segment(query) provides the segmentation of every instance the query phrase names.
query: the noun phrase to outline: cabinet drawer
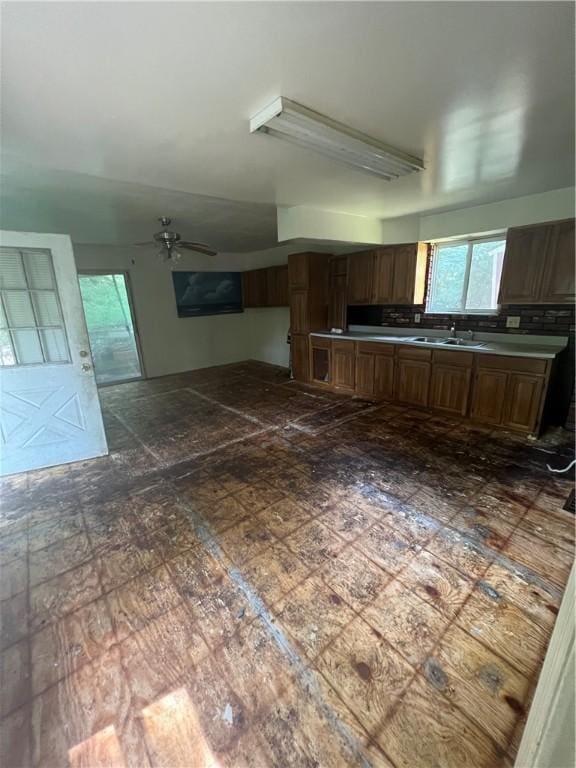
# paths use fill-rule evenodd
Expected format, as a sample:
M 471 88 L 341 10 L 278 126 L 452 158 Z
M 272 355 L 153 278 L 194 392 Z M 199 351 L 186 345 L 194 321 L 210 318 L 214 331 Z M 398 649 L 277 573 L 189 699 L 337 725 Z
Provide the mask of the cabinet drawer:
M 354 354 L 355 350 L 355 342 L 352 340 L 332 340 L 332 349 L 334 352 L 347 353 Z
M 324 349 L 330 349 L 332 343 L 329 338 L 318 337 L 311 334 L 310 340 L 311 346 L 315 348 Z
M 377 342 L 358 342 L 358 353 L 371 354 L 379 354 L 393 356 L 394 354 L 395 345 L 393 344 Z
M 432 351 L 430 350 L 417 347 L 398 346 L 398 357 L 405 359 L 428 361 L 431 360 Z
M 473 363 L 473 353 L 467 352 L 450 351 L 442 350 L 433 350 L 433 362 L 444 365 L 472 368 Z
M 479 369 L 496 369 L 529 373 L 544 374 L 547 364 L 546 360 L 531 358 L 515 357 L 499 355 L 484 355 L 478 355 L 477 365 Z

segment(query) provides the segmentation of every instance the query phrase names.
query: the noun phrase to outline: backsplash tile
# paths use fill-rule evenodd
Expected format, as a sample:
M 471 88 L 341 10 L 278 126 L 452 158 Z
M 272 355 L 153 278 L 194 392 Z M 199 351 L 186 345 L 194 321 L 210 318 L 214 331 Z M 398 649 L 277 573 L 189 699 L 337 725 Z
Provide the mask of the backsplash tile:
M 347 317 L 348 324 L 399 327 L 413 326 L 422 329 L 434 329 L 441 330 L 448 329 L 454 324 L 457 332 L 469 330 L 494 333 L 566 336 L 574 332 L 575 316 L 574 306 L 562 305 L 513 305 L 502 307 L 497 315 L 425 314 L 425 305 L 405 306 L 373 305 L 369 306 L 348 306 Z M 506 321 L 509 316 L 520 317 L 520 328 L 506 328 Z M 415 323 L 414 316 L 418 313 L 422 316 L 419 324 Z

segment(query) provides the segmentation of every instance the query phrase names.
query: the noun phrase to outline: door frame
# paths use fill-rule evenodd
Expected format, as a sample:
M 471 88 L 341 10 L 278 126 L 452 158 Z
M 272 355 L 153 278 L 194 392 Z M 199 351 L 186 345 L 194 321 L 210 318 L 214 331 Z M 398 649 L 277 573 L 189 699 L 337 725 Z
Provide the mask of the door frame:
M 133 298 L 133 294 L 131 282 L 131 276 L 129 270 L 115 269 L 79 269 L 77 271 L 79 280 L 82 275 L 122 275 L 124 276 L 132 322 L 137 353 L 141 371 L 141 375 L 137 377 L 133 377 L 114 382 L 108 382 L 96 385 L 100 387 L 116 386 L 120 384 L 144 380 L 148 378 L 144 362 L 136 312 Z
M 565 712 L 570 720 L 570 708 L 574 703 L 575 604 L 576 600 L 576 565 L 572 566 L 549 645 L 544 661 L 515 762 L 515 768 L 555 768 L 558 750 L 572 753 L 569 764 L 573 764 L 574 747 L 574 729 L 570 732 L 565 731 Z

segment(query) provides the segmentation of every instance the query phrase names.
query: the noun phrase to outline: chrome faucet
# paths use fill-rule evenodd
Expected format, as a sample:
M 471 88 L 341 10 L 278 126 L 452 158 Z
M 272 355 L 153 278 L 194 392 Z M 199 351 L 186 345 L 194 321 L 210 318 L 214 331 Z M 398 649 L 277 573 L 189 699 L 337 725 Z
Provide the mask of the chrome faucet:
M 456 327 L 454 322 L 450 328 L 450 334 L 451 338 L 455 338 L 456 337 L 455 330 L 456 332 Z

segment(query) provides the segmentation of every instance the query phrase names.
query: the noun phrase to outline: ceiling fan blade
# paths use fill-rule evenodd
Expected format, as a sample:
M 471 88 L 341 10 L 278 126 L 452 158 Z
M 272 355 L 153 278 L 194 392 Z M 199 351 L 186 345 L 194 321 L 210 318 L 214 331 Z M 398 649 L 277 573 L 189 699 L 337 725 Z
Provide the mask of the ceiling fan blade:
M 154 241 L 147 241 L 145 242 L 134 243 L 131 245 L 136 246 L 146 246 L 155 245 Z
M 181 241 L 177 243 L 177 248 L 183 248 L 205 254 L 211 256 L 217 255 L 217 252 L 212 249 L 208 246 L 204 244 L 188 242 L 186 241 Z

